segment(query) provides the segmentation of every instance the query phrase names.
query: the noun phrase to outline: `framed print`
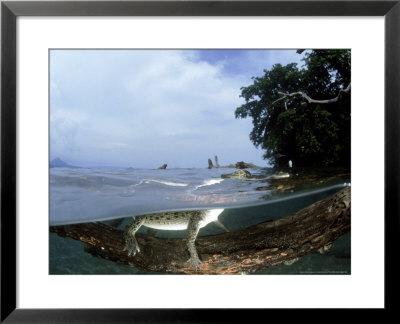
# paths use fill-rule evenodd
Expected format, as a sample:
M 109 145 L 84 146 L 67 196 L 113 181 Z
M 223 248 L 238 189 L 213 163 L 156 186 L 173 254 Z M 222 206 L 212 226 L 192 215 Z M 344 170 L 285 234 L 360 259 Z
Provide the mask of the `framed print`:
M 392 308 L 394 303 L 389 296 L 396 280 L 390 262 L 397 249 L 391 240 L 398 234 L 399 124 L 399 25 L 400 5 L 398 1 L 127 1 L 123 2 L 101 1 L 3 1 L 1 8 L 2 39 L 1 124 L 2 189 L 1 236 L 1 320 L 7 322 L 36 321 L 65 322 L 196 321 L 225 321 L 240 309 L 244 312 L 274 308 Z

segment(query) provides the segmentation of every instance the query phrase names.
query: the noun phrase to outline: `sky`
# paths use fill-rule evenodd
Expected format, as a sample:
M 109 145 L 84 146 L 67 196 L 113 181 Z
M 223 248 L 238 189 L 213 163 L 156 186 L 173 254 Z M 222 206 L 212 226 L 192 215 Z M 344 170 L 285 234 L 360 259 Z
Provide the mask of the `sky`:
M 266 167 L 269 162 L 263 159 L 263 151 L 255 147 L 248 137 L 253 127 L 251 118 L 235 119 L 234 110 L 244 103 L 240 88 L 252 84 L 252 77 L 262 76 L 264 69 L 271 69 L 274 64 L 302 63 L 301 56 L 294 50 L 50 50 L 50 159 L 59 158 L 70 164 L 86 167 L 107 166 L 113 167 L 156 168 L 167 162 L 169 168 L 208 167 L 207 159 L 218 155 L 220 166 L 243 161 Z

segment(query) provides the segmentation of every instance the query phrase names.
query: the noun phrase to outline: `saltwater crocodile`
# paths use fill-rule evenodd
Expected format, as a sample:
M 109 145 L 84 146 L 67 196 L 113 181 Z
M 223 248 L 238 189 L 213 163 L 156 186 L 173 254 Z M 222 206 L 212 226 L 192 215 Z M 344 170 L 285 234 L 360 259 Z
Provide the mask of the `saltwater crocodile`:
M 215 222 L 226 231 L 229 230 L 218 220 L 218 216 L 222 213 L 224 209 L 214 209 L 210 210 L 194 210 L 188 211 L 170 212 L 151 214 L 133 217 L 133 222 L 126 226 L 124 234 L 125 244 L 126 244 L 124 250 L 128 251 L 128 255 L 134 255 L 140 251 L 138 243 L 135 237 L 135 234 L 139 229 L 143 225 L 150 228 L 165 230 L 183 230 L 187 229 L 187 245 L 190 256 L 189 260 L 187 262 L 188 265 L 193 265 L 197 270 L 200 266 L 201 262 L 198 256 L 195 244 L 196 238 L 200 229 L 211 222 Z

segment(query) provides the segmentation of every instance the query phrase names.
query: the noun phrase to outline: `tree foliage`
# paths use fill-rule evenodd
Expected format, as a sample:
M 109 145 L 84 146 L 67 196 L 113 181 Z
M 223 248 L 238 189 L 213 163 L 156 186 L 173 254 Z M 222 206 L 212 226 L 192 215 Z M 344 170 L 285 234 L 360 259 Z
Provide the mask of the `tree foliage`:
M 301 166 L 320 166 L 337 165 L 346 166 L 350 165 L 350 94 L 343 94 L 337 102 L 328 104 L 310 104 L 301 96 L 288 97 L 281 101 L 282 93 L 287 94 L 302 91 L 312 98 L 320 100 L 330 99 L 338 96 L 339 92 L 347 87 L 351 80 L 351 55 L 350 50 L 313 50 L 306 53 L 303 59 L 305 65 L 300 69 L 295 62 L 284 66 L 280 64 L 274 65 L 271 70 L 264 70 L 264 77 L 253 77 L 253 84 L 241 88 L 241 95 L 246 102 L 235 110 L 236 118 L 252 118 L 253 128 L 250 134 L 250 138 L 254 145 L 265 150 L 264 158 L 268 159 L 276 166 L 287 165 L 288 160 L 292 160 L 294 165 Z

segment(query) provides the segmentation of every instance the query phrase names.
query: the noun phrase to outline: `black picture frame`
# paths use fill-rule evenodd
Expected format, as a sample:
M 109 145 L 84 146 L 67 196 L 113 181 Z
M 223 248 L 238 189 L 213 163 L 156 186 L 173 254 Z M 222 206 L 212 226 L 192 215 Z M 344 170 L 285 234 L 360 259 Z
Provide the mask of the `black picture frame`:
M 82 323 L 175 322 L 189 323 L 200 322 L 234 322 L 238 312 L 252 312 L 251 316 L 257 316 L 265 310 L 238 310 L 216 309 L 212 310 L 176 309 L 16 309 L 16 276 L 16 193 L 17 189 L 16 176 L 16 141 L 17 137 L 16 120 L 16 19 L 20 16 L 384 16 L 385 22 L 385 189 L 385 310 L 396 308 L 395 291 L 398 281 L 396 267 L 390 266 L 392 255 L 398 255 L 397 245 L 394 240 L 399 233 L 399 164 L 400 146 L 399 141 L 400 113 L 400 0 L 384 1 L 266 1 L 89 1 L 1 1 L 1 8 L 1 322 L 12 323 Z

